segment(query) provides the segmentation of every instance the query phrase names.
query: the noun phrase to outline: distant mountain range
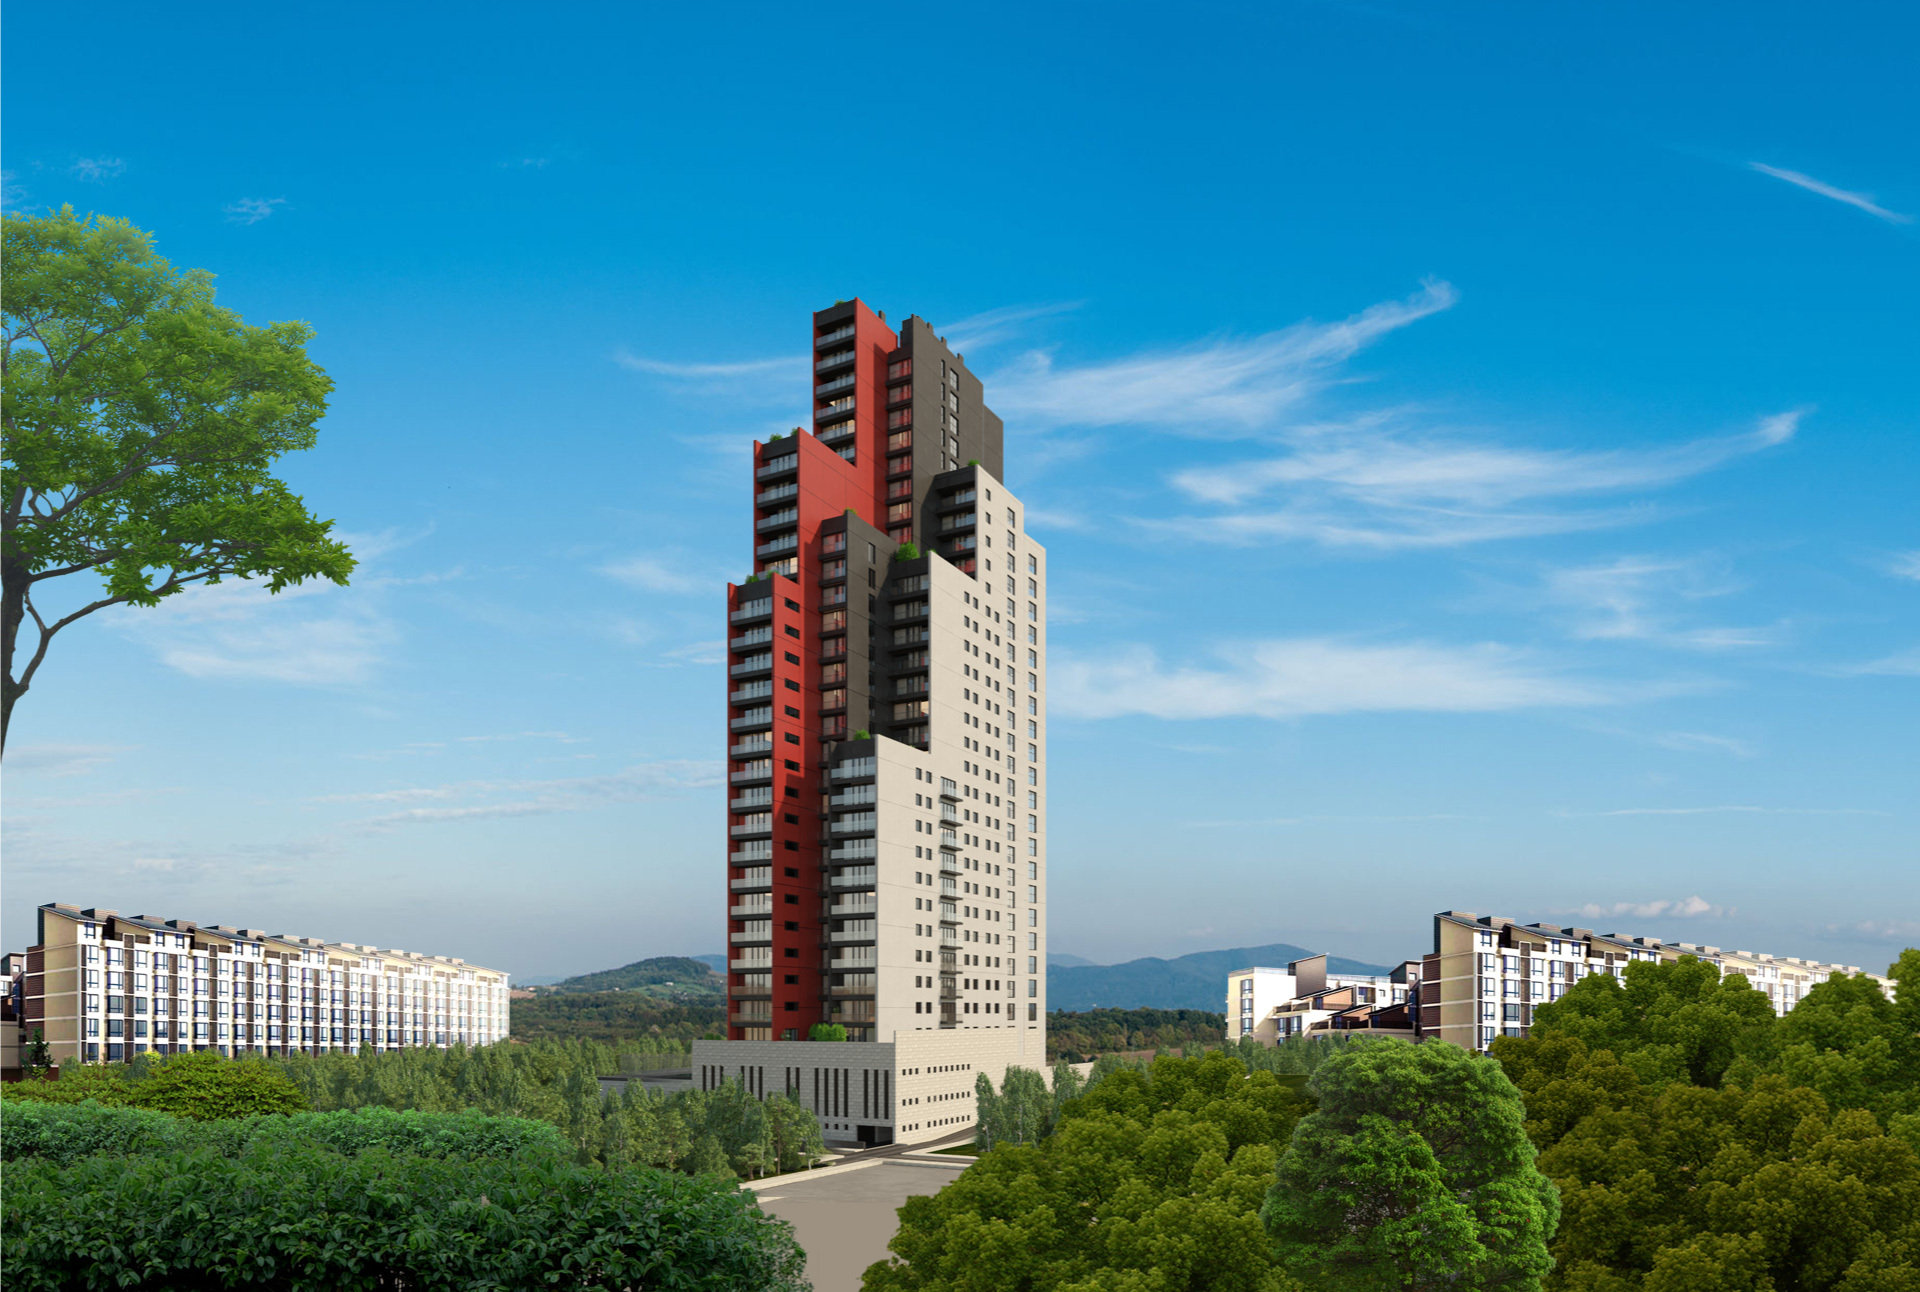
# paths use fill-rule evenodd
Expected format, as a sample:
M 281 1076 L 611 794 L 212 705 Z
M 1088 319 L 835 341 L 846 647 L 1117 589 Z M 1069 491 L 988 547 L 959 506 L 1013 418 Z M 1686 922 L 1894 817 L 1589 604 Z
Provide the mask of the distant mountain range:
M 1287 963 L 1316 953 L 1288 943 L 1194 953 L 1173 959 L 1148 957 L 1114 965 L 1094 965 L 1078 957 L 1050 954 L 1048 974 L 1049 1009 L 1077 1011 L 1100 1008 L 1201 1009 L 1220 1013 L 1225 1007 L 1227 973 L 1252 966 L 1284 967 Z M 1327 963 L 1332 973 L 1386 974 L 1389 968 L 1331 955 Z
M 614 969 L 565 978 L 546 986 L 546 990 L 558 993 L 621 991 L 642 991 L 652 995 L 671 996 L 724 996 L 725 978 L 711 965 L 710 960 L 719 960 L 724 967 L 724 957 L 679 957 L 665 956 L 646 959 Z

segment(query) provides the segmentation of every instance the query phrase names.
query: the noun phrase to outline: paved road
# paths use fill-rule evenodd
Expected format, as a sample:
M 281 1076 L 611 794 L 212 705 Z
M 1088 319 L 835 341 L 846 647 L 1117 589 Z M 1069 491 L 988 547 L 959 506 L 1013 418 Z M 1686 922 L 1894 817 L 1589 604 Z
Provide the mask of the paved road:
M 897 1229 L 897 1209 L 908 1197 L 935 1193 L 973 1162 L 969 1157 L 936 1161 L 901 1161 L 895 1153 L 877 1157 L 861 1153 L 857 1166 L 836 1168 L 815 1178 L 799 1175 L 762 1183 L 757 1190 L 762 1209 L 793 1224 L 798 1241 L 808 1258 L 807 1273 L 816 1292 L 858 1292 L 862 1272 L 872 1263 L 888 1258 L 887 1244 Z

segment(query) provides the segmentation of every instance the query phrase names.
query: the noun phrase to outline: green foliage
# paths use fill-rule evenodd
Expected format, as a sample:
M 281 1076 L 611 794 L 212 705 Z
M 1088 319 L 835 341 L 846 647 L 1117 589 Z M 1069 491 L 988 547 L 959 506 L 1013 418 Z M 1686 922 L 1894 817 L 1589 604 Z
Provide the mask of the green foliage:
M 1540 1166 L 1560 1187 L 1565 1207 L 1548 1288 L 1582 1292 L 1910 1292 L 1920 1289 L 1920 1112 L 1920 952 L 1907 950 L 1891 970 L 1898 986 L 1892 1002 L 1865 976 L 1838 977 L 1816 986 L 1783 1018 L 1753 1013 L 1743 982 L 1717 993 L 1687 966 L 1629 966 L 1627 987 L 1587 992 L 1576 1010 L 1541 1010 L 1531 1039 L 1496 1041 L 1493 1052 L 1525 1095 L 1529 1136 L 1541 1149 Z
M 581 1041 L 613 1045 L 625 1051 L 643 1051 L 650 1042 L 656 1049 L 670 1042 L 677 1050 L 725 1021 L 724 996 L 694 995 L 678 998 L 653 988 L 629 991 L 570 991 L 550 993 L 510 1001 L 512 1036 L 525 1041 Z
M 94 1156 L 64 1167 L 48 1161 L 19 1161 L 8 1168 L 4 1223 L 9 1288 L 26 1290 L 104 1287 L 276 1288 L 296 1292 L 386 1288 L 435 1289 L 545 1286 L 795 1292 L 804 1287 L 802 1257 L 785 1223 L 767 1218 L 731 1181 L 686 1178 L 655 1171 L 595 1171 L 542 1154 L 466 1159 L 396 1156 L 378 1147 L 350 1156 L 308 1144 L 273 1144 L 228 1157 L 205 1150 L 128 1159 Z
M 895 559 L 903 561 L 916 560 L 922 555 L 921 551 L 915 543 L 909 541 L 900 544 L 895 553 Z
M 1164 1048 L 1219 1048 L 1225 1032 L 1225 1015 L 1202 1010 L 1122 1009 L 1101 1009 L 1078 1012 L 1059 1010 L 1048 1012 L 1047 1038 L 1050 1056 L 1078 1063 L 1098 1054 L 1120 1051 L 1149 1051 Z
M 35 1027 L 28 1041 L 22 1064 L 25 1075 L 38 1076 L 43 1074 L 54 1065 L 50 1048 L 44 1037 L 43 1028 Z
M 8 488 L 4 504 L 4 713 L 27 690 L 55 632 L 86 614 L 117 603 L 150 606 L 192 584 L 233 577 L 260 578 L 271 592 L 319 576 L 344 585 L 355 563 L 346 548 L 269 469 L 282 454 L 312 447 L 332 383 L 304 353 L 312 329 L 295 321 L 253 327 L 215 304 L 212 274 L 177 270 L 154 253 L 152 237 L 124 221 L 83 217 L 66 208 L 43 216 L 4 218 L 4 453 Z M 36 584 L 84 572 L 104 583 L 97 596 L 49 625 L 33 607 Z M 29 617 L 39 632 L 25 666 L 15 675 L 16 632 Z
M 871 731 L 864 729 L 859 729 L 852 733 L 851 739 L 862 740 L 871 738 Z
M 377 1148 L 394 1153 L 433 1157 L 501 1157 L 530 1152 L 572 1160 L 572 1148 L 552 1125 L 529 1120 L 486 1116 L 478 1112 L 428 1113 L 372 1108 L 357 1111 L 268 1115 L 222 1121 L 198 1121 L 140 1108 L 106 1106 L 91 1101 L 77 1105 L 24 1103 L 10 1110 L 0 1126 L 0 1155 L 7 1161 L 38 1157 L 62 1166 L 96 1154 L 135 1156 L 206 1148 L 232 1157 L 264 1146 L 282 1151 L 313 1145 L 349 1155 Z
M 0 1088 L 0 1096 L 9 1101 L 74 1104 L 89 1100 L 105 1105 L 141 1108 L 203 1121 L 301 1111 L 309 1107 L 299 1088 L 272 1064 L 260 1059 L 231 1060 L 211 1052 L 147 1058 L 137 1070 L 112 1066 L 69 1064 L 57 1080 L 22 1081 Z
M 807 1039 L 811 1041 L 828 1042 L 844 1042 L 848 1040 L 848 1033 L 845 1025 L 830 1023 L 817 1023 L 810 1026 Z
M 912 1289 L 934 1292 L 1005 1288 L 1036 1292 L 1124 1289 L 1142 1292 L 1277 1292 L 1294 1287 L 1276 1270 L 1257 1213 L 1280 1151 L 1299 1116 L 1311 1107 L 1294 1080 L 1249 1070 L 1233 1057 L 1217 1051 L 1196 1059 L 1159 1057 L 1149 1065 L 1118 1066 L 1078 1096 L 1063 1098 L 1053 1133 L 1035 1144 L 1000 1143 L 937 1195 L 908 1199 L 890 1247 L 898 1259 L 869 1267 L 862 1285 L 871 1292 Z
M 1537 1289 L 1552 1263 L 1546 1247 L 1559 1219 L 1559 1193 L 1535 1165 L 1536 1150 L 1526 1137 L 1521 1096 L 1496 1062 L 1449 1045 L 1379 1041 L 1349 1048 L 1325 1062 L 1307 1083 L 1320 1107 L 1299 1123 L 1261 1215 L 1274 1238 L 1276 1260 L 1312 1288 L 1340 1292 L 1380 1289 Z
M 568 993 L 622 991 L 649 988 L 672 989 L 655 994 L 692 997 L 725 996 L 725 979 L 704 962 L 683 957 L 653 957 L 610 970 L 575 976 L 541 989 L 542 993 Z

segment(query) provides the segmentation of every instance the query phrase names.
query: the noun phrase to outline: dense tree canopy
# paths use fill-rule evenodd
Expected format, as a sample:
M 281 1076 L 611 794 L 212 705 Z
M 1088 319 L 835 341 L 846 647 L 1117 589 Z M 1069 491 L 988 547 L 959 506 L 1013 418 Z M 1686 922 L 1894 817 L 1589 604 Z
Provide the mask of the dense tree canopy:
M 863 1286 L 871 1291 L 915 1289 L 924 1292 L 1090 1292 L 1095 1288 L 1148 1292 L 1278 1292 L 1291 1286 L 1277 1271 L 1256 1213 L 1293 1124 L 1312 1106 L 1299 1091 L 1302 1080 L 1256 1071 L 1217 1051 L 1200 1059 L 1162 1057 L 1143 1067 L 1115 1066 L 1062 1108 L 1054 1132 L 1036 1144 L 1002 1143 L 935 1196 L 910 1199 L 901 1209 L 901 1226 L 890 1246 L 899 1259 L 869 1267 Z
M 9 215 L 4 219 L 4 328 L 0 330 L 5 472 L 0 498 L 0 573 L 3 577 L 0 746 L 17 697 L 27 691 L 54 635 L 82 616 L 116 604 L 151 606 L 191 585 L 235 577 L 260 578 L 271 592 L 317 576 L 344 584 L 355 563 L 345 547 L 269 469 L 282 454 L 312 447 L 331 382 L 304 352 L 312 330 L 297 321 L 254 327 L 214 304 L 213 277 L 203 271 L 179 272 L 155 254 L 152 236 L 121 220 L 81 217 L 67 208 L 41 217 Z M 97 580 L 52 611 L 42 593 L 73 574 Z M 23 666 L 15 668 L 19 631 L 30 620 L 37 632 Z
M 1537 1289 L 1551 1262 L 1546 1247 L 1560 1214 L 1557 1190 L 1535 1166 L 1536 1151 L 1526 1136 L 1520 1095 L 1496 1062 L 1450 1045 L 1381 1041 L 1352 1047 L 1324 1063 L 1307 1084 L 1319 1107 L 1296 1127 L 1262 1214 L 1276 1244 L 1276 1259 L 1309 1287 L 1334 1292 L 1445 1289 Z
M 1100 1009 L 1080 1011 L 1050 1011 L 1047 1024 L 1048 1057 L 1080 1062 L 1100 1054 L 1192 1048 L 1219 1048 L 1225 1033 L 1225 1015 L 1196 1009 Z

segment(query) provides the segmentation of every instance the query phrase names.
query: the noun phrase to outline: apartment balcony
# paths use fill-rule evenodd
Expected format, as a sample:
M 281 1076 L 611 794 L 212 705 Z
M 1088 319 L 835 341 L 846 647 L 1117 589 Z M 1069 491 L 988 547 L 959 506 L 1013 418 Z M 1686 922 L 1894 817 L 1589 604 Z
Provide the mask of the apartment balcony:
M 897 681 L 894 690 L 895 696 L 904 698 L 928 695 L 930 690 L 929 680 L 925 675 L 904 677 Z
M 856 375 L 851 372 L 830 381 L 817 384 L 815 388 L 815 398 L 829 398 L 842 392 L 852 389 L 856 381 Z
M 729 676 L 735 678 L 771 672 L 773 664 L 771 652 L 747 658 L 729 667 Z
M 797 508 L 786 508 L 776 513 L 756 520 L 755 527 L 757 533 L 762 533 L 797 524 Z
M 830 1016 L 832 1021 L 849 1024 L 870 1025 L 876 1021 L 876 1011 L 875 1002 L 868 1000 L 849 1000 L 835 1003 Z
M 930 630 L 924 626 L 895 629 L 892 635 L 892 647 L 897 648 L 927 643 L 930 639 Z
M 729 938 L 731 944 L 737 946 L 765 944 L 770 946 L 772 939 L 772 933 L 770 928 L 765 930 L 730 933 Z
M 942 496 L 936 500 L 936 511 L 953 511 L 972 508 L 977 499 L 977 492 L 970 487 L 955 493 Z
M 940 869 L 943 875 L 950 874 L 957 875 L 960 871 L 959 859 L 956 853 L 950 852 L 942 852 L 939 857 Z
M 750 712 L 742 716 L 730 719 L 729 726 L 731 732 L 739 732 L 770 729 L 772 722 L 771 707 Z
M 767 863 L 771 862 L 772 852 L 770 842 L 760 841 L 729 853 L 729 863 L 737 865 L 745 865 L 757 863 Z
M 958 924 L 960 919 L 957 910 L 957 905 L 942 901 L 939 915 L 939 919 L 942 924 Z
M 833 946 L 852 945 L 869 945 L 877 943 L 877 933 L 870 928 L 864 931 L 856 931 L 852 932 L 842 931 L 833 932 L 828 935 L 828 943 Z
M 739 651 L 770 643 L 773 637 L 771 626 L 764 626 L 749 631 L 728 641 L 731 650 Z
M 944 829 L 940 832 L 939 845 L 942 849 L 959 850 L 961 846 L 955 831 Z
M 729 968 L 735 970 L 770 970 L 772 964 L 771 947 L 760 949 L 762 954 L 737 956 L 729 960 Z
M 957 826 L 961 824 L 961 820 L 958 809 L 943 801 L 940 807 L 940 819 L 943 825 Z
M 957 983 L 957 978 L 942 977 L 940 981 L 939 998 L 944 1001 L 956 1001 L 960 999 L 960 993 Z
M 755 496 L 755 505 L 761 507 L 770 506 L 789 499 L 796 498 L 798 492 L 797 483 L 790 483 L 763 490 Z
M 892 619 L 897 622 L 914 619 L 925 619 L 928 614 L 928 603 L 923 600 L 894 603 Z
M 829 999 L 873 999 L 876 994 L 876 989 L 871 985 L 864 986 L 832 986 L 828 988 L 825 994 Z
M 736 840 L 751 839 L 770 839 L 772 834 L 772 825 L 769 814 L 768 820 L 747 824 L 734 825 L 729 827 L 729 837 Z
M 798 454 L 789 454 L 767 462 L 755 470 L 755 481 L 762 481 L 797 472 Z
M 864 785 L 852 787 L 832 796 L 829 800 L 829 807 L 848 807 L 876 803 L 877 787 L 872 785 Z
M 957 951 L 959 941 L 957 928 L 951 926 L 943 925 L 940 929 L 940 940 L 943 951 L 953 950 Z
M 756 546 L 755 551 L 757 557 L 765 557 L 796 550 L 798 545 L 798 533 L 788 533 Z
M 820 657 L 823 662 L 839 659 L 844 659 L 847 653 L 847 646 L 845 637 L 838 637 L 820 642 Z
M 872 779 L 876 776 L 877 763 L 874 758 L 867 757 L 836 764 L 831 770 L 831 777 L 835 780 L 853 780 Z
M 848 325 L 816 338 L 816 350 L 821 349 L 831 344 L 844 340 L 850 339 L 855 336 L 855 326 Z
M 948 515 L 942 518 L 939 528 L 942 533 L 959 530 L 970 530 L 975 526 L 977 517 L 972 511 L 960 514 Z
M 773 693 L 771 681 L 762 681 L 748 684 L 729 694 L 729 703 L 736 706 L 743 705 L 757 699 L 770 699 Z
M 735 918 L 755 918 L 770 919 L 773 908 L 770 893 L 758 898 L 756 902 L 739 904 L 729 908 L 729 916 Z
M 848 396 L 817 407 L 815 411 L 816 425 L 843 417 L 852 418 L 857 403 L 854 397 Z
M 851 348 L 826 355 L 816 361 L 815 368 L 816 373 L 821 373 L 853 363 L 855 359 L 855 351 Z
M 768 782 L 772 779 L 772 768 L 769 760 L 729 774 L 729 783 L 735 785 L 747 785 Z
M 942 553 L 946 555 L 963 556 L 976 550 L 978 541 L 976 535 L 970 534 L 943 540 Z
M 870 971 L 877 967 L 877 956 L 873 947 L 849 947 L 842 949 L 842 954 L 829 959 L 829 969 L 836 971 Z
M 877 848 L 874 838 L 851 839 L 830 849 L 828 855 L 829 860 L 835 862 L 846 862 L 872 859 L 877 856 Z
M 770 788 L 750 792 L 730 801 L 728 806 L 731 811 L 740 812 L 770 809 L 774 801 Z
M 821 428 L 817 433 L 817 438 L 830 445 L 842 442 L 853 436 L 856 430 L 856 422 L 850 418 Z
M 851 835 L 872 834 L 876 829 L 876 814 L 871 812 L 853 814 L 834 820 L 831 824 L 831 833 L 835 835 Z
M 942 777 L 940 794 L 943 799 L 956 801 L 960 799 L 959 787 L 954 780 Z
M 828 911 L 829 917 L 838 918 L 874 917 L 877 913 L 877 897 L 871 894 L 862 894 L 844 899 L 831 905 Z
M 736 759 L 749 758 L 770 753 L 773 746 L 770 737 L 764 737 L 737 744 L 729 748 L 729 756 Z
M 877 885 L 877 870 L 871 866 L 854 868 L 834 874 L 829 879 L 829 887 L 837 889 L 862 890 L 873 890 Z
M 758 1012 L 741 1012 L 728 1015 L 730 1022 L 735 1025 L 748 1026 L 770 1026 L 772 1022 L 772 1015 L 770 1011 L 764 1013 Z
M 887 404 L 892 405 L 898 405 L 908 402 L 912 395 L 912 387 L 910 383 L 888 387 L 887 392 Z
M 768 598 L 746 603 L 729 615 L 729 624 L 740 624 L 770 618 L 772 614 L 772 600 Z
M 729 884 L 730 891 L 737 893 L 756 892 L 770 892 L 773 883 L 770 866 L 750 872 L 747 876 L 731 880 Z

